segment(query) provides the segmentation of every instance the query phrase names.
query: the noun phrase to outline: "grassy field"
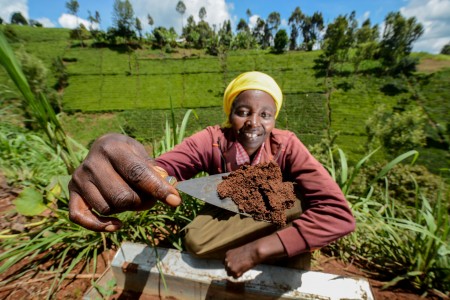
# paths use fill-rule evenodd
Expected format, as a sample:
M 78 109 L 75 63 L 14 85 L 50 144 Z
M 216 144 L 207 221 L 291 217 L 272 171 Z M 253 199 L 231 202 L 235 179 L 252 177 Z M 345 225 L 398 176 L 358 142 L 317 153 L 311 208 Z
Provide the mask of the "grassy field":
M 274 77 L 281 87 L 285 95 L 285 101 L 276 126 L 294 131 L 308 145 L 316 144 L 324 136 L 338 133 L 337 144 L 347 152 L 359 157 L 365 153 L 366 132 L 365 121 L 380 104 L 392 108 L 397 107 L 406 101 L 411 105 L 420 105 L 428 115 L 430 125 L 427 133 L 433 140 L 448 141 L 448 128 L 450 76 L 450 59 L 445 55 L 413 54 L 424 62 L 418 67 L 422 75 L 413 89 L 409 88 L 392 91 L 392 86 L 396 87 L 398 79 L 377 76 L 369 71 L 373 68 L 373 62 L 365 62 L 359 67 L 363 74 L 353 75 L 351 65 L 342 66 L 340 75 L 335 76 L 325 84 L 325 78 L 317 74 L 314 66 L 320 52 L 290 52 L 280 55 L 261 50 L 233 51 L 217 56 L 210 56 L 201 51 L 182 49 L 172 55 L 145 47 L 130 52 L 123 47 L 103 48 L 82 47 L 76 46 L 76 41 L 69 41 L 69 30 L 12 26 L 17 38 L 13 44 L 16 49 L 22 47 L 43 61 L 50 70 L 53 60 L 58 57 L 63 58 L 69 77 L 69 85 L 63 90 L 62 105 L 67 114 L 62 117 L 67 130 L 83 143 L 88 143 L 103 132 L 125 130 L 145 141 L 153 141 L 160 138 L 166 117 L 170 116 L 169 110 L 172 104 L 179 121 L 187 109 L 193 108 L 198 118 L 192 117 L 187 132 L 194 132 L 208 125 L 221 123 L 224 118 L 221 108 L 223 91 L 230 80 L 244 71 L 253 70 L 263 71 Z M 442 143 L 431 152 L 433 157 L 444 155 L 447 166 L 449 160 Z M 0 69 L 0 83 L 5 85 L 4 91 L 12 86 L 4 72 Z M 55 75 L 49 71 L 49 82 L 53 84 Z M 83 126 L 90 129 L 83 133 Z M 82 113 L 88 113 L 87 117 L 83 117 Z

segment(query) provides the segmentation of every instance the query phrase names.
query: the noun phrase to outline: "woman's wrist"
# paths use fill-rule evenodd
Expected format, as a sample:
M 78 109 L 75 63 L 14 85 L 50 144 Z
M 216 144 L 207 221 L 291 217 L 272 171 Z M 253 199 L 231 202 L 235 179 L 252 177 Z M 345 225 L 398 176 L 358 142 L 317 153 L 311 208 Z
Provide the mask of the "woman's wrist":
M 258 257 L 258 264 L 269 259 L 278 258 L 286 256 L 286 253 L 283 245 L 280 239 L 276 233 L 267 236 L 254 241 L 255 245 L 256 256 Z

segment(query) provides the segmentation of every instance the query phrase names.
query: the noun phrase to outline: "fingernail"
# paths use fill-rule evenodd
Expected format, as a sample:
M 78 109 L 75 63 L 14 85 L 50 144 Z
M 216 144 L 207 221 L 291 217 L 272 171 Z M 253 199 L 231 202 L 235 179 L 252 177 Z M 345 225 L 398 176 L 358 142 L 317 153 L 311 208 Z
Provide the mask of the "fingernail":
M 105 226 L 104 230 L 109 232 L 113 232 L 121 228 L 120 227 L 119 225 L 108 225 L 106 226 Z
M 169 194 L 166 198 L 166 203 L 170 205 L 171 206 L 179 206 L 181 203 L 181 198 L 173 194 Z

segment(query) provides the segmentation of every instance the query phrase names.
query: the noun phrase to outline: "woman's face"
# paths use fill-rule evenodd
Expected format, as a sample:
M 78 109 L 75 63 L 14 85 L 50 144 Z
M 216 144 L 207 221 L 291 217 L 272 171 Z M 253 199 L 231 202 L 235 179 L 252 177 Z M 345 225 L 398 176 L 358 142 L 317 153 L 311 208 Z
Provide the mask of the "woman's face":
M 272 97 L 268 93 L 258 90 L 246 90 L 237 96 L 232 105 L 229 120 L 237 136 L 238 141 L 240 142 L 248 154 L 251 155 L 259 148 L 271 132 L 275 125 L 275 121 L 276 107 L 275 102 Z

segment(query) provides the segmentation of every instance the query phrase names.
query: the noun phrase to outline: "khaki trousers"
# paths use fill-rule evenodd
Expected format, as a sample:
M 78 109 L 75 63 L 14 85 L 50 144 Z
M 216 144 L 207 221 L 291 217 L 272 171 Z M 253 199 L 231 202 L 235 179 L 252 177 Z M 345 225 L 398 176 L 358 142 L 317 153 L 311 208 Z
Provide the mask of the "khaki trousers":
M 262 221 L 256 221 L 249 217 L 242 216 L 211 205 L 206 204 L 199 214 L 185 229 L 185 246 L 188 252 L 198 257 L 223 260 L 225 256 L 226 251 L 240 246 L 273 233 L 279 229 L 276 225 Z M 265 262 L 266 263 L 287 267 L 306 270 L 310 269 L 311 254 L 308 252 L 295 257 L 279 259 L 275 261 Z M 295 206 L 287 211 L 287 219 L 288 223 L 299 216 L 301 213 L 300 201 L 296 201 Z

